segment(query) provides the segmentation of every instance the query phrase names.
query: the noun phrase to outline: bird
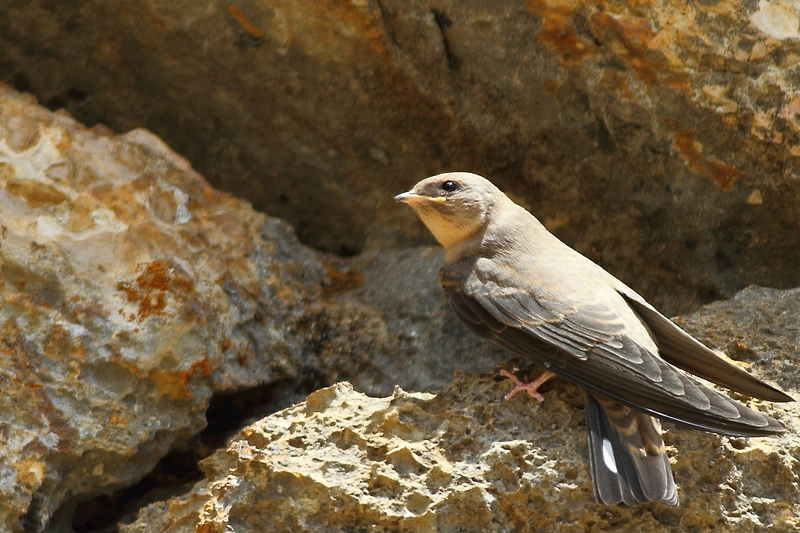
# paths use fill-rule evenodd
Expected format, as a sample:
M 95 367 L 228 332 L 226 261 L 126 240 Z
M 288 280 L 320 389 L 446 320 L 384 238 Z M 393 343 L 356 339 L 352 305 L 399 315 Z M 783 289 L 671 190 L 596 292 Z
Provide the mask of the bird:
M 557 375 L 586 390 L 586 416 L 590 470 L 595 498 L 601 504 L 631 506 L 651 501 L 678 506 L 678 493 L 662 436 L 661 418 L 684 426 L 730 436 L 774 436 L 786 431 L 780 422 L 696 380 L 693 375 L 748 396 L 775 402 L 791 402 L 794 398 L 726 360 L 676 325 L 620 280 L 552 235 L 532 214 L 514 202 L 486 178 L 467 172 L 449 172 L 424 179 L 394 199 L 410 206 L 444 249 L 444 258 L 438 277 L 451 307 L 458 319 L 473 334 L 545 367 L 542 376 L 528 384 L 507 373 L 517 383 L 507 398 L 522 389 L 541 401 L 538 386 Z

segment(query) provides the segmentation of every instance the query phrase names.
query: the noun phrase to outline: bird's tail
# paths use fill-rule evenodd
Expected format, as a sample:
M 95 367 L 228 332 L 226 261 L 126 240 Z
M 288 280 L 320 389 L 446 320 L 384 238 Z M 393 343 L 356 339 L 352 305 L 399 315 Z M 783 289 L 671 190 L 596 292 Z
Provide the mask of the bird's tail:
M 608 505 L 623 503 L 630 506 L 648 501 L 658 501 L 671 506 L 677 505 L 679 499 L 661 434 L 661 426 L 658 419 L 605 397 L 589 394 L 587 398 L 586 413 L 591 472 L 596 499 L 601 503 Z

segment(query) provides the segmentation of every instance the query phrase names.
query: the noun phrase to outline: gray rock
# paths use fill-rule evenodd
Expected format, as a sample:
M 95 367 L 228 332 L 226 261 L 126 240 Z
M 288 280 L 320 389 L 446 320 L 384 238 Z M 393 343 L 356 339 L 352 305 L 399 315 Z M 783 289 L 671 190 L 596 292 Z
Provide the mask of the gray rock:
M 8 87 L 0 86 L 0 348 L 0 496 L 0 531 L 68 531 L 78 504 L 137 483 L 167 452 L 185 447 L 206 425 L 205 412 L 213 395 L 272 385 L 273 406 L 283 407 L 302 400 L 309 391 L 345 378 L 371 394 L 390 394 L 396 383 L 417 390 L 437 390 L 450 382 L 454 369 L 489 370 L 502 355 L 466 334 L 449 314 L 434 272 L 440 258 L 433 249 L 386 252 L 347 261 L 321 255 L 299 244 L 289 225 L 254 211 L 248 204 L 211 188 L 185 161 L 145 129 L 116 136 L 89 130 L 65 115 L 51 113 Z
M 682 502 L 676 509 L 653 503 L 630 508 L 600 506 L 594 501 L 588 467 L 582 392 L 560 379 L 546 385 L 543 404 L 523 395 L 505 402 L 501 398 L 510 385 L 486 375 L 458 374 L 450 385 L 435 395 L 405 392 L 398 388 L 391 397 L 372 398 L 356 392 L 346 382 L 315 392 L 302 403 L 264 418 L 232 438 L 227 446 L 201 463 L 206 477 L 187 494 L 143 508 L 136 521 L 122 528 L 122 532 L 260 531 L 344 532 L 353 530 L 423 532 L 585 531 L 593 528 L 645 532 L 714 528 L 719 532 L 795 531 L 800 510 L 796 473 L 800 460 L 800 407 L 797 403 L 777 405 L 752 402 L 786 424 L 788 432 L 777 438 L 730 438 L 668 425 L 665 436 Z M 715 320 L 721 312 L 733 323 L 758 309 L 772 311 L 791 300 L 796 306 L 800 289 L 786 293 L 751 288 L 738 299 L 704 309 L 689 321 Z M 774 373 L 775 363 L 797 355 L 797 341 L 789 341 L 764 358 L 751 357 L 754 370 L 761 375 Z M 800 393 L 796 368 L 781 380 L 790 393 Z M 784 323 L 796 330 L 800 317 L 795 311 Z M 745 341 L 755 346 L 764 340 L 757 333 Z
M 392 205 L 391 197 L 427 175 L 446 170 L 470 170 L 486 175 L 529 207 L 564 240 L 597 261 L 669 313 L 684 313 L 754 283 L 782 288 L 800 286 L 798 212 L 800 205 L 799 46 L 796 11 L 778 1 L 747 2 L 725 10 L 716 2 L 608 2 L 404 0 L 333 2 L 260 0 L 235 7 L 219 0 L 201 3 L 184 0 L 59 2 L 37 0 L 0 3 L 0 77 L 33 94 L 53 110 L 62 107 L 86 124 L 103 123 L 120 132 L 142 127 L 156 132 L 222 190 L 234 191 L 270 214 L 290 221 L 303 241 L 336 253 L 431 243 L 412 213 Z
M 6 87 L 0 86 L 0 323 L 0 371 L 0 531 L 16 531 L 69 530 L 72 509 L 82 501 L 137 482 L 171 449 L 183 446 L 206 425 L 204 413 L 212 394 L 297 377 L 307 340 L 301 326 L 325 284 L 325 271 L 315 254 L 301 246 L 286 223 L 268 219 L 243 202 L 215 190 L 152 134 L 140 129 L 115 138 L 93 132 L 65 116 L 52 113 Z
M 407 390 L 433 392 L 444 387 L 451 382 L 455 370 L 470 372 L 485 372 L 511 356 L 507 352 L 475 337 L 463 327 L 452 312 L 438 280 L 438 270 L 444 255 L 440 248 L 417 248 L 405 250 L 389 250 L 367 253 L 348 263 L 362 276 L 363 286 L 338 296 L 337 301 L 356 302 L 371 310 L 379 319 L 386 331 L 390 342 L 390 350 L 371 350 L 370 358 L 390 375 L 387 384 L 398 385 Z M 381 394 L 390 394 L 393 389 L 380 389 Z

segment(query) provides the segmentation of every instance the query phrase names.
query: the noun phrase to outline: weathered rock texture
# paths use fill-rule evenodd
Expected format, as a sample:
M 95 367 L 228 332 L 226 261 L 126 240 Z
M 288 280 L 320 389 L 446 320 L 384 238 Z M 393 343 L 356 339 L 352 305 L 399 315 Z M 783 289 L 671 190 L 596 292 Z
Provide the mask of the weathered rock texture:
M 786 288 L 800 284 L 796 260 L 800 253 L 800 125 L 800 39 L 796 4 L 779 0 L 648 1 L 492 0 L 402 0 L 194 1 L 8 0 L 0 4 L 0 77 L 33 94 L 53 109 L 64 107 L 84 123 L 103 122 L 119 132 L 142 126 L 158 134 L 218 186 L 252 200 L 257 208 L 290 221 L 304 241 L 338 253 L 420 243 L 429 238 L 410 212 L 391 205 L 391 197 L 423 177 L 444 170 L 470 170 L 486 174 L 533 209 L 559 236 L 608 268 L 671 314 L 684 311 L 753 283 Z
M 212 392 L 241 388 L 296 375 L 304 345 L 300 319 L 307 314 L 307 300 L 320 292 L 325 268 L 295 241 L 289 227 L 253 211 L 246 203 L 214 190 L 154 136 L 140 129 L 120 137 L 108 137 L 85 129 L 68 117 L 54 114 L 6 88 L 0 88 L 0 321 L 3 356 L 0 360 L 0 529 L 7 531 L 40 531 L 58 507 L 70 508 L 82 499 L 137 481 L 171 448 L 182 445 L 205 425 L 204 412 Z
M 342 308 L 361 311 L 343 319 L 336 336 L 345 342 L 329 346 L 321 360 L 335 357 L 338 361 L 326 363 L 326 367 L 348 369 L 348 361 L 366 358 L 385 375 L 405 389 L 415 391 L 434 391 L 449 384 L 454 370 L 481 373 L 510 357 L 509 353 L 485 341 L 481 341 L 464 329 L 453 313 L 438 281 L 438 272 L 443 256 L 441 248 L 424 247 L 405 250 L 390 250 L 366 253 L 345 263 L 348 271 L 359 277 L 360 287 L 336 295 L 335 300 L 346 305 Z M 366 330 L 385 331 L 385 335 L 364 334 Z M 349 335 L 342 331 L 347 324 L 352 324 Z M 328 375 L 337 377 L 331 370 Z M 385 394 L 392 393 L 384 388 Z M 384 339 L 385 343 L 375 342 Z
M 76 504 L 137 482 L 163 455 L 193 438 L 205 425 L 204 413 L 212 394 L 281 382 L 276 406 L 292 405 L 316 388 L 344 380 L 373 395 L 389 394 L 395 385 L 430 391 L 448 384 L 455 368 L 488 369 L 504 356 L 468 335 L 450 315 L 434 272 L 439 258 L 432 249 L 386 252 L 347 263 L 320 255 L 300 245 L 288 225 L 255 212 L 247 203 L 215 190 L 155 136 L 141 129 L 117 137 L 100 128 L 90 131 L 64 114 L 52 113 L 4 85 L 0 90 L 0 365 L 0 531 L 40 531 L 50 522 L 54 530 L 68 526 Z
M 795 531 L 800 508 L 796 469 L 800 458 L 796 433 L 777 439 L 729 439 L 671 427 L 667 435 L 682 500 L 678 509 L 650 503 L 636 508 L 605 508 L 594 503 L 586 462 L 587 455 L 582 393 L 572 386 L 558 383 L 540 406 L 529 398 L 500 401 L 509 384 L 464 373 L 436 396 L 397 391 L 390 398 L 371 398 L 353 391 L 347 383 L 313 393 L 305 402 L 275 414 L 243 430 L 228 446 L 201 464 L 207 478 L 185 496 L 148 506 L 123 532 L 334 532 L 357 531 L 449 532 L 564 531 L 609 530 L 629 532 L 666 531 Z M 796 431 L 799 408 L 769 409 Z
M 632 508 L 605 508 L 594 503 L 588 469 L 582 392 L 560 379 L 547 383 L 542 405 L 525 396 L 500 400 L 511 385 L 488 376 L 461 374 L 438 395 L 407 393 L 399 389 L 389 398 L 372 398 L 356 392 L 345 382 L 314 393 L 304 402 L 263 419 L 232 438 L 226 451 L 221 450 L 200 464 L 206 476 L 189 494 L 146 507 L 122 532 L 274 532 L 417 531 L 422 532 L 593 531 L 648 532 L 652 531 L 789 532 L 800 526 L 800 435 L 800 404 L 751 403 L 785 423 L 787 434 L 769 439 L 728 438 L 667 424 L 666 438 L 682 503 L 676 509 L 653 503 Z M 749 288 L 731 301 L 716 303 L 681 321 L 691 331 L 713 345 L 715 340 L 730 343 L 735 354 L 746 354 L 754 371 L 798 395 L 800 370 L 795 363 L 800 344 L 800 289 L 789 291 Z

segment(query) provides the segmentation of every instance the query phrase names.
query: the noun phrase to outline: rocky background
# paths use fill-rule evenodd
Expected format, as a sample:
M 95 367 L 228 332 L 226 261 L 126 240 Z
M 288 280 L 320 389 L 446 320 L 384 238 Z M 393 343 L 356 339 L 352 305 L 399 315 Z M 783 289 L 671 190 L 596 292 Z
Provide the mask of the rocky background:
M 6 0 L 0 8 L 0 147 L 0 457 L 0 528 L 9 531 L 353 531 L 657 530 L 791 531 L 799 521 L 797 407 L 763 405 L 791 429 L 780 439 L 728 439 L 669 428 L 683 505 L 674 511 L 656 505 L 610 510 L 595 506 L 587 478 L 580 392 L 569 384 L 554 381 L 541 407 L 521 399 L 499 401 L 506 387 L 489 373 L 505 354 L 472 338 L 451 318 L 437 286 L 438 251 L 413 214 L 390 199 L 423 177 L 445 170 L 468 170 L 488 176 L 568 243 L 609 269 L 669 314 L 685 313 L 754 284 L 786 289 L 800 285 L 800 9 L 783 0 L 683 2 L 526 2 L 383 0 L 248 2 Z M 797 292 L 753 288 L 682 320 L 686 328 L 797 396 L 800 311 Z

